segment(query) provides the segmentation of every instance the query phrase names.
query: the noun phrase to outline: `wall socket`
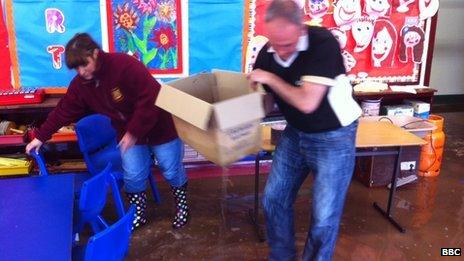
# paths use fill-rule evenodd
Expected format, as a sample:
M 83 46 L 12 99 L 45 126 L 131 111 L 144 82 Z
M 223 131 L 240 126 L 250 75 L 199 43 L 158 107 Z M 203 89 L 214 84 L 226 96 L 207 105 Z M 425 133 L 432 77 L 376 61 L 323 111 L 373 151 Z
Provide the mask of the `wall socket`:
M 416 167 L 416 161 L 407 161 L 405 162 L 401 162 L 400 167 L 401 170 L 407 170 L 405 171 L 414 170 Z

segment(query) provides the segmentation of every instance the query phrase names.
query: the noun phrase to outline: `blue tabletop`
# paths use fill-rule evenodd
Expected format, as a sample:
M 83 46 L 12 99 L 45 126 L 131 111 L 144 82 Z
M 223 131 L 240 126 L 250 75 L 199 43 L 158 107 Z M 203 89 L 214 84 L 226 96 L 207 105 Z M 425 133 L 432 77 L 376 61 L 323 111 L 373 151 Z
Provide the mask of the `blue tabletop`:
M 71 260 L 72 238 L 73 206 L 73 175 L 67 174 L 65 175 L 54 175 L 38 177 L 30 177 L 7 179 L 0 179 L 0 260 Z

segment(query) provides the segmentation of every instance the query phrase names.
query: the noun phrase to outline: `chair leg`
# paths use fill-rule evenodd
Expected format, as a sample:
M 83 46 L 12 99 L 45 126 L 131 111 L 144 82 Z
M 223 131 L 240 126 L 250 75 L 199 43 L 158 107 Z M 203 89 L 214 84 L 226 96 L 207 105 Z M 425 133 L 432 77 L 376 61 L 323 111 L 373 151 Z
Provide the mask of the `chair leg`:
M 108 225 L 101 216 L 98 216 L 96 219 L 92 220 L 89 222 L 93 232 L 96 233 L 97 233 L 103 230 L 108 227 Z
M 117 178 L 112 174 L 110 179 L 112 193 L 118 217 L 121 218 L 123 217 L 125 213 L 123 200 L 121 195 Z
M 155 178 L 152 174 L 150 176 L 149 174 L 149 179 L 150 187 L 151 187 L 154 199 L 154 201 L 158 204 L 160 204 L 161 200 L 160 194 L 157 188 L 157 186 Z

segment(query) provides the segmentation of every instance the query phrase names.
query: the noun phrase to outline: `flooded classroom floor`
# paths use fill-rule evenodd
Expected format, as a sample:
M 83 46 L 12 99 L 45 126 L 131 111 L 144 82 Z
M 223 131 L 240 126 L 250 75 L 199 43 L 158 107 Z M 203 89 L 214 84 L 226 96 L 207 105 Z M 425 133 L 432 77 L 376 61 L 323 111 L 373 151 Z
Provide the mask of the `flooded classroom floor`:
M 433 178 L 420 178 L 414 183 L 398 188 L 392 208 L 393 215 L 406 229 L 406 233 L 401 233 L 373 207 L 373 202 L 377 201 L 384 207 L 388 199 L 388 190 L 385 186 L 369 188 L 356 179 L 351 181 L 334 256 L 334 260 L 442 260 L 440 253 L 442 247 L 464 247 L 464 112 L 440 113 L 445 119 L 446 141 L 440 175 Z M 173 230 L 170 223 L 174 212 L 174 205 L 168 184 L 162 180 L 157 183 L 163 201 L 157 206 L 152 200 L 148 205 L 148 224 L 134 232 L 127 260 L 267 260 L 268 247 L 266 242 L 260 242 L 249 215 L 249 210 L 254 204 L 254 164 L 249 164 L 226 169 L 210 166 L 187 168 L 190 178 L 188 189 L 191 217 L 189 224 L 183 229 Z M 295 226 L 297 247 L 300 255 L 304 246 L 309 222 L 311 181 L 309 177 L 302 186 L 295 204 Z M 261 165 L 260 196 L 270 167 L 269 161 Z M 112 214 L 110 208 L 106 214 Z

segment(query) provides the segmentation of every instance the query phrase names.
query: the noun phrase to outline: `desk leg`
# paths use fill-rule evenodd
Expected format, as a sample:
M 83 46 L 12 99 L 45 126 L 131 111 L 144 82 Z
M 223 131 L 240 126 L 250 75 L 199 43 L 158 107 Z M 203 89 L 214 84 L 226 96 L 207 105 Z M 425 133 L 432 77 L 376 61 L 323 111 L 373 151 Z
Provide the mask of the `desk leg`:
M 254 192 L 254 208 L 250 209 L 249 210 L 249 215 L 258 237 L 259 242 L 263 242 L 267 239 L 265 239 L 264 230 L 262 226 L 263 225 L 259 223 L 259 186 L 260 164 L 260 153 L 258 152 L 255 159 L 255 176 L 254 183 L 255 181 Z
M 400 232 L 405 233 L 406 230 L 395 220 L 391 214 L 391 207 L 393 203 L 396 190 L 397 176 L 399 175 L 400 169 L 400 162 L 402 150 L 402 149 L 401 145 L 398 149 L 398 154 L 396 155 L 395 164 L 395 168 L 394 172 L 392 176 L 391 184 L 388 201 L 387 205 L 387 209 L 386 211 L 379 206 L 377 202 L 373 202 L 373 206 L 387 218 Z

